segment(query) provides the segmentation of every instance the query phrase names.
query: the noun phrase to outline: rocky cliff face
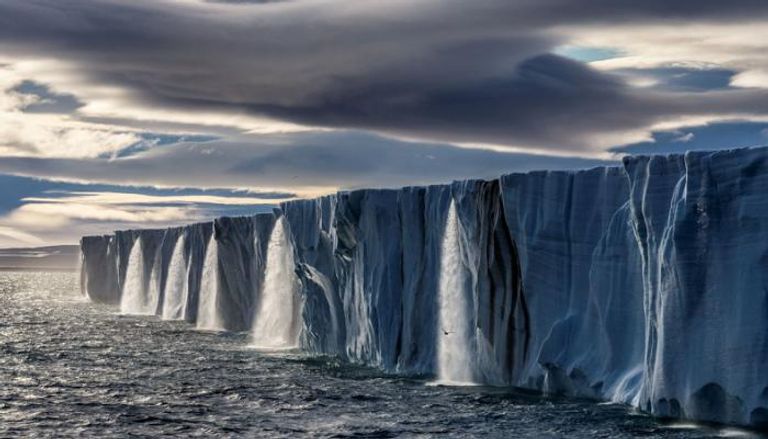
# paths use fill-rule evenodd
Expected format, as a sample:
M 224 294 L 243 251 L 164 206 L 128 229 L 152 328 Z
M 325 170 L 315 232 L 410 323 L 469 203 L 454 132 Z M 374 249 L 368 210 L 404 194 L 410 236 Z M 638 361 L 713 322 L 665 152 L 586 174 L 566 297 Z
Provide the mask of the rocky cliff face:
M 127 231 L 104 237 L 87 237 L 82 240 L 84 291 L 95 301 L 119 304 L 126 313 L 147 313 L 196 323 L 200 328 L 259 332 L 253 337 L 270 341 L 267 333 L 295 335 L 297 347 L 312 353 L 331 354 L 393 372 L 433 376 L 442 381 L 508 385 L 628 403 L 658 415 L 766 427 L 768 417 L 768 281 L 768 149 L 747 149 L 721 152 L 696 152 L 684 156 L 628 157 L 621 166 L 574 172 L 539 172 L 507 175 L 492 181 L 461 181 L 449 185 L 385 190 L 362 190 L 282 204 L 273 215 L 231 218 L 174 229 Z

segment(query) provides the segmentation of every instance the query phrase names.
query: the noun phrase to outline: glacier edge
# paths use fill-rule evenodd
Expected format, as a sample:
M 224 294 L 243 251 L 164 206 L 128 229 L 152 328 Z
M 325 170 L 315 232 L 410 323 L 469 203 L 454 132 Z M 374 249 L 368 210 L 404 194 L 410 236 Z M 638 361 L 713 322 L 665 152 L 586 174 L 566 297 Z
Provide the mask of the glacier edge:
M 359 190 L 281 204 L 273 214 L 225 219 L 162 230 L 133 230 L 82 239 L 82 288 L 92 301 L 119 305 L 127 285 L 144 285 L 155 313 L 196 323 L 201 294 L 213 294 L 216 309 L 209 310 L 224 331 L 270 331 L 270 325 L 257 323 L 271 247 L 267 244 L 278 221 L 292 255 L 270 256 L 293 262 L 295 275 L 281 277 L 298 280 L 298 297 L 295 301 L 299 348 L 309 353 L 333 355 L 395 373 L 434 376 L 440 369 L 440 347 L 456 343 L 451 330 L 441 323 L 441 267 L 448 259 L 454 277 L 450 283 L 466 309 L 450 314 L 465 316 L 470 331 L 462 330 L 462 343 L 473 359 L 459 375 L 484 384 L 518 387 L 630 404 L 655 415 L 767 428 L 768 421 L 768 311 L 768 148 L 754 148 L 712 152 L 690 152 L 683 155 L 625 157 L 621 165 L 580 171 L 545 171 L 506 175 L 493 180 L 470 180 L 424 187 Z M 217 291 L 201 291 L 206 255 L 216 254 L 215 282 L 205 281 Z M 444 240 L 449 213 L 455 220 L 448 257 Z M 131 251 L 140 240 L 133 259 L 143 265 L 130 267 Z M 215 253 L 206 251 L 210 241 L 217 245 Z

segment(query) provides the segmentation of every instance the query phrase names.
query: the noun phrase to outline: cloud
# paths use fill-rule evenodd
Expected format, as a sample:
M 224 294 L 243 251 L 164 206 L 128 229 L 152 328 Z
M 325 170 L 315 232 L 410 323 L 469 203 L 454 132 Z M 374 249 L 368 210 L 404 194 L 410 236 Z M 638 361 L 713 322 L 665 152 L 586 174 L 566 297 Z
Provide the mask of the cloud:
M 765 55 L 768 43 L 753 37 L 768 32 L 768 25 L 760 10 L 756 10 L 755 20 L 736 21 L 712 19 L 707 21 L 685 20 L 672 25 L 664 22 L 609 24 L 599 27 L 571 28 L 569 33 L 574 42 L 589 47 L 607 45 L 623 48 L 622 55 L 589 63 L 600 70 L 616 71 L 637 69 L 648 70 L 682 69 L 688 72 L 699 72 L 698 77 L 706 82 L 717 81 L 722 87 L 722 80 L 728 78 L 730 87 L 768 88 L 768 78 L 765 74 L 768 70 L 768 59 Z
M 732 28 L 756 29 L 764 25 L 768 4 L 753 0 L 722 2 L 663 1 L 631 2 L 545 0 L 538 2 L 496 1 L 484 2 L 442 1 L 345 2 L 322 0 L 225 4 L 220 2 L 139 0 L 132 2 L 76 0 L 65 5 L 53 0 L 7 0 L 0 5 L 0 42 L 15 62 L 67 58 L 63 73 L 35 71 L 43 84 L 59 84 L 86 104 L 77 113 L 92 118 L 122 119 L 234 127 L 240 130 L 270 132 L 308 128 L 364 129 L 411 139 L 431 139 L 454 143 L 490 144 L 531 150 L 597 154 L 609 145 L 646 138 L 659 124 L 691 118 L 766 117 L 765 94 L 751 97 L 728 88 L 720 94 L 696 93 L 721 77 L 690 76 L 682 83 L 698 87 L 692 92 L 673 80 L 674 90 L 637 89 L 619 69 L 640 69 L 645 59 L 653 69 L 681 60 L 708 61 L 727 64 L 724 69 L 734 74 L 730 85 L 755 84 L 746 73 L 767 47 L 743 30 L 730 34 Z M 550 53 L 563 46 L 606 48 L 617 56 L 593 63 L 598 70 Z M 739 58 L 726 58 L 734 47 Z
M 136 206 L 110 207 L 106 205 L 72 202 L 65 200 L 61 200 L 51 203 L 39 199 L 32 203 L 26 204 L 12 213 L 7 220 L 12 223 L 23 224 L 26 228 L 48 230 L 52 225 L 61 227 L 65 226 L 72 220 L 91 220 L 89 221 L 132 223 L 148 225 L 162 223 L 188 222 L 196 216 L 193 210 L 181 207 L 170 207 L 136 208 Z M 54 217 L 53 224 L 50 219 Z
M 67 114 L 72 113 L 84 105 L 74 96 L 70 94 L 60 94 L 53 91 L 46 85 L 37 83 L 29 80 L 25 80 L 11 89 L 10 92 L 16 93 L 27 98 L 29 102 L 24 105 L 19 109 L 24 112 L 31 113 L 63 113 Z
M 683 143 L 687 143 L 693 140 L 695 136 L 693 132 L 690 132 L 683 134 L 681 132 L 679 136 L 674 138 L 673 140 L 674 142 Z
M 611 151 L 620 154 L 658 154 L 681 153 L 692 150 L 710 150 L 762 146 L 766 146 L 766 137 L 763 133 L 768 125 L 768 121 L 762 122 L 752 122 L 735 120 L 687 127 L 684 131 L 678 130 L 657 131 L 653 133 L 652 140 L 614 147 Z
M 201 0 L 210 3 L 215 3 L 238 4 L 260 4 L 275 3 L 283 1 L 291 1 L 289 0 Z
M 11 69 L 0 67 L 0 138 L 0 156 L 92 157 L 104 154 L 112 154 L 142 140 L 133 130 L 102 124 L 95 124 L 73 119 L 69 116 L 83 105 L 72 95 L 58 93 L 47 86 L 24 79 Z
M 105 205 L 97 203 L 71 201 L 64 199 L 58 199 L 54 202 L 47 202 L 43 198 L 32 201 L 23 201 L 23 205 L 0 217 L 0 231 L 4 230 L 9 233 L 1 234 L 0 245 L 9 246 L 46 243 L 51 244 L 71 244 L 77 242 L 79 236 L 94 234 L 108 233 L 116 229 L 131 228 L 159 228 L 187 223 L 203 219 L 203 212 L 191 206 L 163 206 Z
M 756 37 L 767 33 L 768 3 L 762 0 L 706 1 L 553 0 L 468 2 L 463 0 L 374 1 L 306 0 L 269 1 L 227 0 L 5 0 L 0 3 L 0 172 L 29 178 L 0 176 L 0 245 L 71 242 L 80 234 L 107 233 L 115 228 L 158 227 L 211 218 L 269 210 L 274 203 L 296 196 L 314 196 L 342 189 L 428 184 L 538 169 L 573 169 L 613 163 L 619 154 L 753 145 L 764 141 L 768 115 L 768 43 Z
M 9 227 L 0 226 L 0 238 L 5 238 L 4 240 L 0 240 L 0 242 L 6 241 L 12 244 L 35 245 L 41 245 L 45 243 L 45 241 L 39 237 L 29 233 Z
M 63 183 L 14 176 L 0 175 L 0 186 L 6 188 L 0 195 L 0 246 L 38 245 L 42 243 L 61 244 L 74 244 L 84 235 L 109 233 L 117 229 L 144 228 L 159 228 L 209 220 L 221 216 L 239 216 L 271 211 L 277 203 L 294 198 L 294 194 L 248 191 L 182 189 L 157 189 L 146 187 L 119 187 L 106 185 Z
M 312 197 L 344 189 L 443 183 L 456 179 L 479 177 L 493 178 L 503 173 L 545 169 L 576 169 L 618 162 L 463 148 L 443 144 L 401 141 L 359 132 L 319 132 L 243 136 L 237 141 L 221 139 L 170 144 L 136 152 L 128 156 L 92 158 L 9 157 L 0 160 L 0 184 L 13 189 L 0 194 L 0 226 L 33 236 L 52 244 L 75 243 L 79 236 L 106 233 L 119 229 L 163 227 L 207 220 L 219 216 L 249 215 L 269 211 L 278 203 L 298 196 Z M 5 236 L 0 241 L 0 246 L 31 245 Z
M 74 243 L 82 234 L 107 233 L 117 229 L 146 228 L 160 228 L 208 220 L 226 214 L 250 214 L 269 211 L 282 199 L 262 199 L 247 197 L 189 196 L 155 196 L 137 193 L 74 193 L 51 194 L 47 196 L 22 198 L 20 206 L 0 217 L 0 245 L 20 245 L 48 243 Z
M 239 196 L 235 194 L 228 196 L 222 196 L 201 194 L 195 195 L 157 195 L 138 193 L 114 192 L 76 192 L 67 192 L 65 197 L 26 197 L 21 200 L 28 203 L 42 203 L 50 205 L 65 204 L 91 205 L 95 204 L 100 206 L 123 205 L 135 206 L 146 205 L 179 206 L 186 206 L 203 204 L 225 206 L 256 206 L 263 205 L 270 206 L 293 199 L 291 196 L 266 198 Z
M 537 169 L 570 169 L 596 166 L 610 162 L 598 160 L 463 148 L 444 144 L 400 141 L 358 132 L 308 132 L 299 133 L 252 136 L 240 141 L 217 141 L 180 143 L 137 153 L 129 157 L 110 159 L 76 159 L 10 158 L 0 161 L 0 172 L 74 182 L 92 182 L 118 185 L 141 186 L 151 185 L 160 187 L 241 189 L 271 191 L 278 188 L 309 197 L 344 189 L 366 187 L 396 187 L 406 185 L 442 183 L 455 179 L 478 177 L 492 178 L 507 172 L 522 172 Z
M 715 90 L 723 90 L 730 87 L 737 72 L 712 66 L 659 66 L 661 67 L 630 68 L 614 70 L 613 73 L 619 73 L 631 83 L 643 87 L 652 87 L 656 89 L 683 92 L 703 92 Z

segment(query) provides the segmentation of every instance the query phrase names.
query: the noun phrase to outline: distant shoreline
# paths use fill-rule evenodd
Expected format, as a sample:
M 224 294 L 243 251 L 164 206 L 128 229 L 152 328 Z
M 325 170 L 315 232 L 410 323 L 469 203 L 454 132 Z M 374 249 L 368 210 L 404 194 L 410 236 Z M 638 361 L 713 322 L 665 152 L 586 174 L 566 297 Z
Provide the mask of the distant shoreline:
M 0 272 L 74 272 L 78 271 L 76 267 L 0 267 Z
M 58 246 L 52 246 L 33 248 L 18 248 L 0 249 L 0 272 L 73 272 L 77 271 L 79 256 L 79 247 L 70 245 L 60 245 Z

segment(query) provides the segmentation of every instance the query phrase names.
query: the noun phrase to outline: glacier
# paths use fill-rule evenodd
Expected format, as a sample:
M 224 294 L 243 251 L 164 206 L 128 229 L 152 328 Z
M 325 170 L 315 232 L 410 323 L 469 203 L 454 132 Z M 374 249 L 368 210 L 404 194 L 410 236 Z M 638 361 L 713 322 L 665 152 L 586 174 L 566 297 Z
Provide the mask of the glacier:
M 437 383 L 509 386 L 629 404 L 658 416 L 741 425 L 762 429 L 768 427 L 768 297 L 768 148 L 752 148 L 711 152 L 689 152 L 683 155 L 625 157 L 619 166 L 576 171 L 543 171 L 422 187 L 346 191 L 319 198 L 284 202 L 270 214 L 231 218 L 161 230 L 132 230 L 81 238 L 83 291 L 92 301 L 119 306 L 125 314 L 155 314 L 163 319 L 184 320 L 204 330 L 249 331 L 256 346 L 299 349 L 309 354 L 330 355 L 394 373 L 435 378 Z

